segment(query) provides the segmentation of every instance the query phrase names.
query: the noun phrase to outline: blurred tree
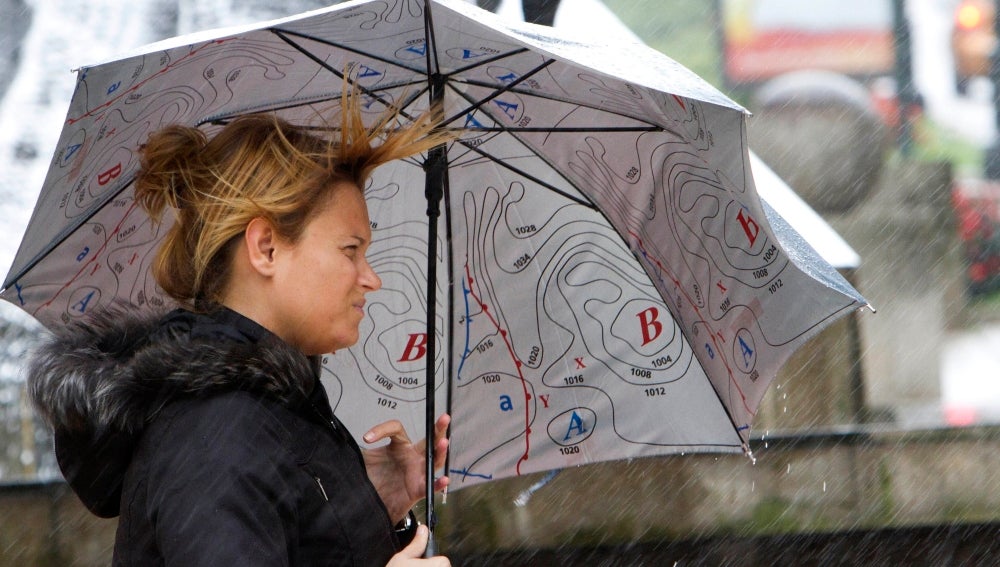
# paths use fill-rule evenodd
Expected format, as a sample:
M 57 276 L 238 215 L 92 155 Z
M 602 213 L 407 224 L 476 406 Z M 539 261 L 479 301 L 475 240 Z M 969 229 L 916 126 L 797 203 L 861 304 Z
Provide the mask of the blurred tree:
M 721 36 L 718 3 L 714 0 L 673 0 L 666 2 L 647 0 L 603 0 L 609 9 L 638 36 L 647 44 L 681 63 L 715 86 L 722 87 Z M 726 92 L 730 96 L 735 96 L 739 102 L 739 93 Z

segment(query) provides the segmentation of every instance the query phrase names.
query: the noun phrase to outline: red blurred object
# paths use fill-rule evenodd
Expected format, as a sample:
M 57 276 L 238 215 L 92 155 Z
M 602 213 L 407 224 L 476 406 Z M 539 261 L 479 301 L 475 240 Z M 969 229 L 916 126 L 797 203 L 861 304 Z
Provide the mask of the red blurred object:
M 994 27 L 995 9 L 994 0 L 961 0 L 954 11 L 954 22 L 951 38 L 951 47 L 955 64 L 956 88 L 959 93 L 965 93 L 970 80 L 975 77 L 985 77 L 989 75 L 991 55 L 997 45 Z
M 958 233 L 964 247 L 968 290 L 971 295 L 983 295 L 1000 290 L 1000 183 L 980 180 L 965 180 L 956 183 L 952 195 Z
M 891 0 L 811 0 L 806 8 L 789 11 L 790 0 L 718 0 L 720 9 L 723 79 L 728 87 L 756 91 L 788 75 L 803 72 L 826 71 L 840 74 L 858 82 L 869 90 L 870 105 L 886 125 L 895 130 L 912 125 L 923 112 L 921 99 L 901 102 L 894 75 L 897 53 L 893 4 Z
M 948 425 L 954 427 L 962 427 L 974 425 L 978 419 L 978 413 L 975 407 L 959 406 L 946 406 L 944 409 L 945 420 Z
M 807 70 L 820 70 L 836 72 L 857 79 L 891 75 L 895 59 L 892 12 L 890 0 L 812 0 L 800 9 L 790 11 L 788 0 L 719 0 L 722 38 L 723 72 L 727 84 L 733 87 L 758 85 L 786 73 Z

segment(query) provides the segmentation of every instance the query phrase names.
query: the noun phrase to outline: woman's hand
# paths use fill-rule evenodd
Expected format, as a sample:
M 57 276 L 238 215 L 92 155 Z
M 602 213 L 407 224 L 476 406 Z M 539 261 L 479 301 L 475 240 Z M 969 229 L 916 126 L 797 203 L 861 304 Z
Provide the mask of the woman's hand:
M 422 525 L 417 528 L 417 530 L 413 540 L 408 546 L 392 557 L 386 567 L 402 567 L 410 565 L 424 567 L 450 567 L 451 564 L 449 558 L 442 556 L 435 556 L 430 558 L 422 559 L 421 558 L 427 545 L 429 532 L 426 526 Z
M 389 438 L 389 443 L 379 448 L 363 450 L 364 460 L 368 475 L 394 522 L 402 520 L 414 504 L 426 496 L 426 439 L 415 444 L 410 441 L 401 423 L 396 419 L 375 426 L 363 436 L 364 442 L 371 444 Z M 444 467 L 448 445 L 447 430 L 450 423 L 450 416 L 444 413 L 435 424 L 435 454 L 434 470 Z M 449 484 L 448 476 L 442 476 L 434 481 L 434 491 L 441 491 Z

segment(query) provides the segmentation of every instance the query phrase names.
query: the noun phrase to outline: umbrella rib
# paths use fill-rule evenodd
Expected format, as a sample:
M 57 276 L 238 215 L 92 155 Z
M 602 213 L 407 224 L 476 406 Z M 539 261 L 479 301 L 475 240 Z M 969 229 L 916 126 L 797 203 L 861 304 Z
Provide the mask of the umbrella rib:
M 346 78 L 343 72 L 335 69 L 303 46 L 293 40 L 291 36 L 309 40 L 369 58 L 413 72 L 420 72 L 419 70 L 390 59 L 341 44 L 299 32 L 277 28 L 270 28 L 270 31 L 286 43 L 322 67 L 341 79 Z M 440 72 L 436 50 L 437 45 L 433 26 L 428 21 L 425 33 L 427 39 L 426 54 L 428 76 Z M 496 55 L 485 60 L 479 61 L 449 73 L 449 77 L 460 74 L 472 69 L 527 52 L 528 48 L 519 48 L 512 51 Z M 548 58 L 545 62 L 518 79 L 506 85 L 481 102 L 479 106 L 512 89 L 546 67 L 556 61 Z M 368 89 L 352 81 L 363 93 L 374 97 L 386 107 L 394 106 L 374 93 L 387 89 Z M 470 80 L 468 84 L 480 84 Z M 398 89 L 399 84 L 391 86 Z M 444 123 L 455 120 L 458 116 Z M 432 66 L 437 69 L 432 71 Z
M 322 64 L 324 63 L 315 57 L 305 48 L 294 42 L 290 37 L 291 36 L 312 41 L 368 58 L 413 72 L 422 72 L 421 70 L 402 64 L 398 61 L 393 60 L 340 43 L 295 31 L 277 28 L 270 28 L 271 32 L 296 49 Z M 324 64 L 325 68 L 329 66 Z
M 506 90 L 515 94 L 545 100 L 571 104 L 580 108 L 586 108 L 618 116 L 629 118 L 633 120 L 651 125 L 650 131 L 667 131 L 667 129 L 640 116 L 617 111 L 605 106 L 600 106 L 579 101 L 575 101 L 562 97 L 554 96 L 544 92 L 511 88 Z M 462 81 L 463 84 L 486 88 L 495 88 L 495 85 L 487 82 L 472 79 Z
M 614 112 L 605 108 L 573 102 L 573 104 L 581 108 L 588 108 L 627 117 L 647 125 L 646 127 L 571 128 L 546 127 L 538 128 L 500 126 L 496 128 L 482 127 L 463 127 L 458 130 L 464 131 L 503 132 L 522 132 L 526 133 L 539 132 L 564 132 L 568 133 L 579 132 L 660 132 L 669 131 L 661 126 L 638 117 Z M 499 124 L 490 112 L 484 108 L 486 104 L 507 92 L 512 92 L 560 102 L 571 102 L 555 97 L 545 96 L 535 92 L 516 90 L 515 87 L 524 82 L 554 63 L 555 59 L 548 59 L 516 80 L 506 84 L 486 97 L 477 101 L 467 94 L 451 86 L 456 93 L 471 105 L 442 122 L 446 125 L 456 122 L 463 116 L 467 116 L 481 108 L 493 121 Z M 465 84 L 495 89 L 495 85 L 479 81 L 461 81 Z
M 343 79 L 343 73 L 339 72 L 317 57 L 305 48 L 292 40 L 290 36 L 306 39 L 369 58 L 413 72 L 421 72 L 421 71 L 396 61 L 375 54 L 350 47 L 346 45 L 290 30 L 271 28 L 270 31 L 294 48 L 313 60 L 339 77 Z M 439 59 L 436 54 L 436 41 L 433 27 L 429 25 L 425 34 L 428 40 L 427 51 L 427 74 L 440 73 L 439 64 L 436 63 Z M 472 69 L 527 52 L 528 48 L 519 48 L 512 51 L 502 53 L 451 72 L 449 76 L 464 73 Z M 545 67 L 555 60 L 549 60 L 538 69 Z M 435 72 L 431 70 L 432 65 L 431 59 L 435 62 L 433 66 L 437 68 Z M 377 90 L 366 90 L 365 93 L 373 93 Z M 528 76 L 538 71 L 531 72 Z M 517 81 L 511 84 L 521 83 Z
M 507 127 L 501 126 L 493 127 L 473 126 L 451 129 L 458 132 L 510 133 L 596 133 L 619 132 L 665 132 L 663 128 L 653 125 L 645 127 L 555 127 Z
M 645 246 L 643 235 L 630 230 L 628 234 L 635 246 L 629 246 L 640 265 L 644 267 L 650 279 L 654 286 L 658 280 L 663 286 L 664 280 L 660 274 L 664 274 L 672 282 L 676 285 L 679 279 L 667 266 L 656 257 L 648 252 Z M 713 383 L 711 389 L 718 400 L 735 433 L 740 437 L 742 446 L 748 451 L 747 442 L 743 441 L 741 431 L 750 429 L 750 423 L 738 424 L 732 412 L 727 405 L 722 393 Z M 748 422 L 755 416 L 755 412 L 746 406 L 746 396 L 735 380 L 732 370 L 723 357 L 723 363 L 726 369 L 727 377 L 727 388 L 730 392 L 728 396 L 731 402 L 734 397 L 730 391 L 735 387 L 743 404 L 749 415 Z M 697 319 L 693 322 L 693 326 L 704 325 L 707 329 L 713 345 L 718 349 L 719 347 L 714 330 L 711 325 L 696 306 L 696 302 L 689 297 L 687 291 L 681 291 L 681 293 L 693 308 Z M 689 338 L 688 345 L 693 348 Z M 649 268 L 655 268 L 655 273 Z M 696 359 L 698 355 L 692 354 Z
M 399 110 L 399 115 L 409 119 L 414 119 L 405 110 L 417 99 L 427 92 L 427 85 L 422 81 L 412 81 L 405 83 L 399 83 L 379 89 L 366 89 L 360 87 L 362 91 L 370 94 L 389 90 L 393 88 L 406 87 L 414 85 L 420 86 L 421 90 L 409 96 L 406 101 L 397 106 L 390 106 L 395 110 Z M 262 106 L 254 111 L 262 111 L 277 112 L 307 106 L 332 100 L 332 96 L 314 99 L 297 101 L 275 106 Z M 247 110 L 246 109 L 230 113 L 211 115 L 196 122 L 196 126 L 201 126 L 207 124 L 224 125 L 236 117 L 246 114 Z M 303 126 L 304 128 L 316 131 L 338 131 L 339 127 L 330 127 L 326 128 L 315 126 Z M 377 101 L 388 104 L 380 98 L 376 97 Z
M 409 70 L 415 70 L 388 59 L 340 44 L 297 32 L 275 28 L 271 28 L 271 32 L 283 41 L 337 77 L 348 81 L 366 95 L 371 96 L 388 108 L 396 108 L 391 102 L 377 94 L 389 88 L 369 89 L 355 82 L 295 41 L 290 36 L 298 37 L 314 41 L 353 53 L 370 57 L 379 61 Z M 505 93 L 510 92 L 554 100 L 562 100 L 555 97 L 548 97 L 535 92 L 522 91 L 515 88 L 556 61 L 550 58 L 513 81 L 496 90 L 492 94 L 477 102 L 465 97 L 473 105 L 442 122 L 445 124 L 453 123 L 465 115 L 478 109 Z M 662 127 L 646 122 L 650 128 L 551 129 L 527 128 L 506 128 L 494 129 L 462 128 L 466 131 L 479 131 L 488 132 L 499 131 L 528 133 L 533 132 L 553 131 L 570 133 L 575 132 L 627 132 L 662 131 Z M 449 78 L 472 69 L 526 52 L 526 47 L 496 56 L 449 73 Z M 432 47 L 437 46 L 433 37 L 434 30 L 432 26 L 427 33 L 430 40 L 427 49 L 428 73 L 431 72 Z M 496 86 L 480 81 L 462 81 L 466 84 L 491 88 Z M 413 119 L 402 110 L 407 106 L 403 104 L 400 108 L 401 115 Z M 280 110 L 294 107 L 296 105 L 287 105 L 273 109 Z M 218 118 L 206 121 L 217 122 Z M 396 84 L 391 87 L 396 88 L 402 85 Z M 312 101 L 304 104 L 312 104 L 317 101 Z M 437 61 L 436 55 L 432 58 Z
M 313 41 L 360 55 L 391 65 L 419 73 L 419 70 L 406 65 L 394 60 L 372 53 L 353 48 L 346 45 L 292 30 L 276 28 L 269 29 L 292 46 L 306 54 L 310 55 L 306 50 L 290 40 L 287 36 L 294 36 Z M 528 52 L 528 48 L 522 47 L 503 53 L 497 54 L 486 59 L 477 61 L 459 69 L 452 71 L 449 75 L 461 74 L 473 69 Z M 427 73 L 432 74 L 430 59 L 432 51 L 430 47 L 436 48 L 436 40 L 433 26 L 428 26 L 425 34 L 428 40 L 428 49 L 427 53 L 428 63 Z M 436 63 L 439 59 L 434 51 L 433 59 Z M 436 72 L 440 73 L 439 64 L 435 63 Z M 549 60 L 546 64 L 553 62 L 555 60 Z
M 344 72 L 336 70 L 326 62 L 311 52 L 288 37 L 289 32 L 282 30 L 272 28 L 271 31 L 283 41 L 297 50 L 320 66 L 339 78 L 346 81 L 366 95 L 371 96 L 387 108 L 396 108 L 393 104 L 380 96 L 376 95 L 374 91 L 368 89 L 356 81 L 345 75 Z M 371 56 L 370 54 L 351 49 L 345 46 L 329 43 L 329 45 L 349 51 L 360 55 Z M 304 38 L 315 39 L 304 35 L 298 34 L 294 34 Z M 402 113 L 402 109 L 399 109 L 401 114 L 412 120 L 412 117 Z
M 457 143 L 502 167 L 516 174 L 534 182 L 576 203 L 593 210 L 599 210 L 593 203 L 571 194 L 525 171 L 510 164 L 503 160 L 497 158 L 482 150 L 477 146 L 462 140 L 457 140 Z M 572 185 L 570 181 L 563 176 L 566 181 Z
M 20 269 L 17 273 L 9 275 L 1 287 L 5 292 L 11 285 L 15 285 L 18 281 L 46 257 L 72 236 L 75 231 L 88 222 L 108 203 L 115 199 L 125 191 L 133 183 L 135 175 L 131 174 L 128 178 L 124 178 L 118 188 L 95 200 L 88 211 L 78 217 L 77 221 L 70 224 L 57 234 L 55 238 Z
M 430 2 L 424 1 L 425 12 L 424 23 L 425 46 L 426 66 L 426 73 L 428 78 L 436 74 L 440 74 L 440 59 L 437 53 L 437 44 Z
M 442 125 L 447 125 L 457 121 L 460 117 L 468 115 L 501 95 L 511 91 L 516 86 L 526 81 L 555 62 L 555 59 L 548 59 L 533 69 L 514 80 L 506 84 L 486 97 L 478 101 L 474 101 L 467 95 L 453 88 L 457 93 L 473 105 L 465 109 L 456 113 L 451 117 L 443 121 Z M 489 88 L 493 88 L 492 84 Z
M 463 146 L 476 153 L 517 174 L 533 181 L 564 197 L 594 210 L 599 210 L 592 202 L 583 200 L 501 160 L 495 158 L 478 147 L 462 140 L 457 141 Z M 663 129 L 652 124 L 647 128 L 625 127 L 624 131 L 611 126 L 607 129 L 547 128 L 509 128 L 501 125 L 496 129 L 484 129 L 484 131 L 493 131 L 512 134 L 520 132 L 603 132 L 626 131 L 630 132 L 663 131 Z M 514 81 L 477 103 L 464 93 L 453 88 L 457 94 L 472 104 L 464 113 L 458 113 L 452 118 L 445 121 L 446 124 L 457 120 L 460 116 L 468 114 L 534 74 L 544 69 L 555 61 L 550 59 L 518 80 Z M 576 186 L 560 172 L 558 168 L 552 168 L 571 185 Z M 477 131 L 479 128 L 462 128 L 467 131 Z M 521 143 L 526 143 L 516 136 L 512 136 Z
M 495 55 L 484 60 L 479 60 L 464 67 L 450 72 L 449 75 L 456 75 L 461 74 L 473 69 L 487 65 L 491 63 L 513 57 L 530 51 L 528 48 L 519 48 L 512 51 Z M 552 63 L 551 59 L 547 62 Z

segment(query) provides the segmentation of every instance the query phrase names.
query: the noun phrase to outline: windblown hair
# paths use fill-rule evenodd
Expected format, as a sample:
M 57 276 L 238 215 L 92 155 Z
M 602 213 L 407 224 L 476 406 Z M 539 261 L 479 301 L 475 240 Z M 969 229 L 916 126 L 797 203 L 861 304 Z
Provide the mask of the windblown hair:
M 161 222 L 167 208 L 173 209 L 174 221 L 159 249 L 152 268 L 155 280 L 170 297 L 193 308 L 204 302 L 218 303 L 228 283 L 231 259 L 236 244 L 252 219 L 261 217 L 271 224 L 279 236 L 295 244 L 309 220 L 321 211 L 335 191 L 349 183 L 362 190 L 375 167 L 425 151 L 452 138 L 438 128 L 441 112 L 428 112 L 407 125 L 398 127 L 402 116 L 391 110 L 382 114 L 370 128 L 364 125 L 358 94 L 345 88 L 339 130 L 328 140 L 305 127 L 294 125 L 271 114 L 255 114 L 234 119 L 210 139 L 199 128 L 171 125 L 151 134 L 141 153 L 141 167 L 134 190 L 138 202 L 155 222 Z

